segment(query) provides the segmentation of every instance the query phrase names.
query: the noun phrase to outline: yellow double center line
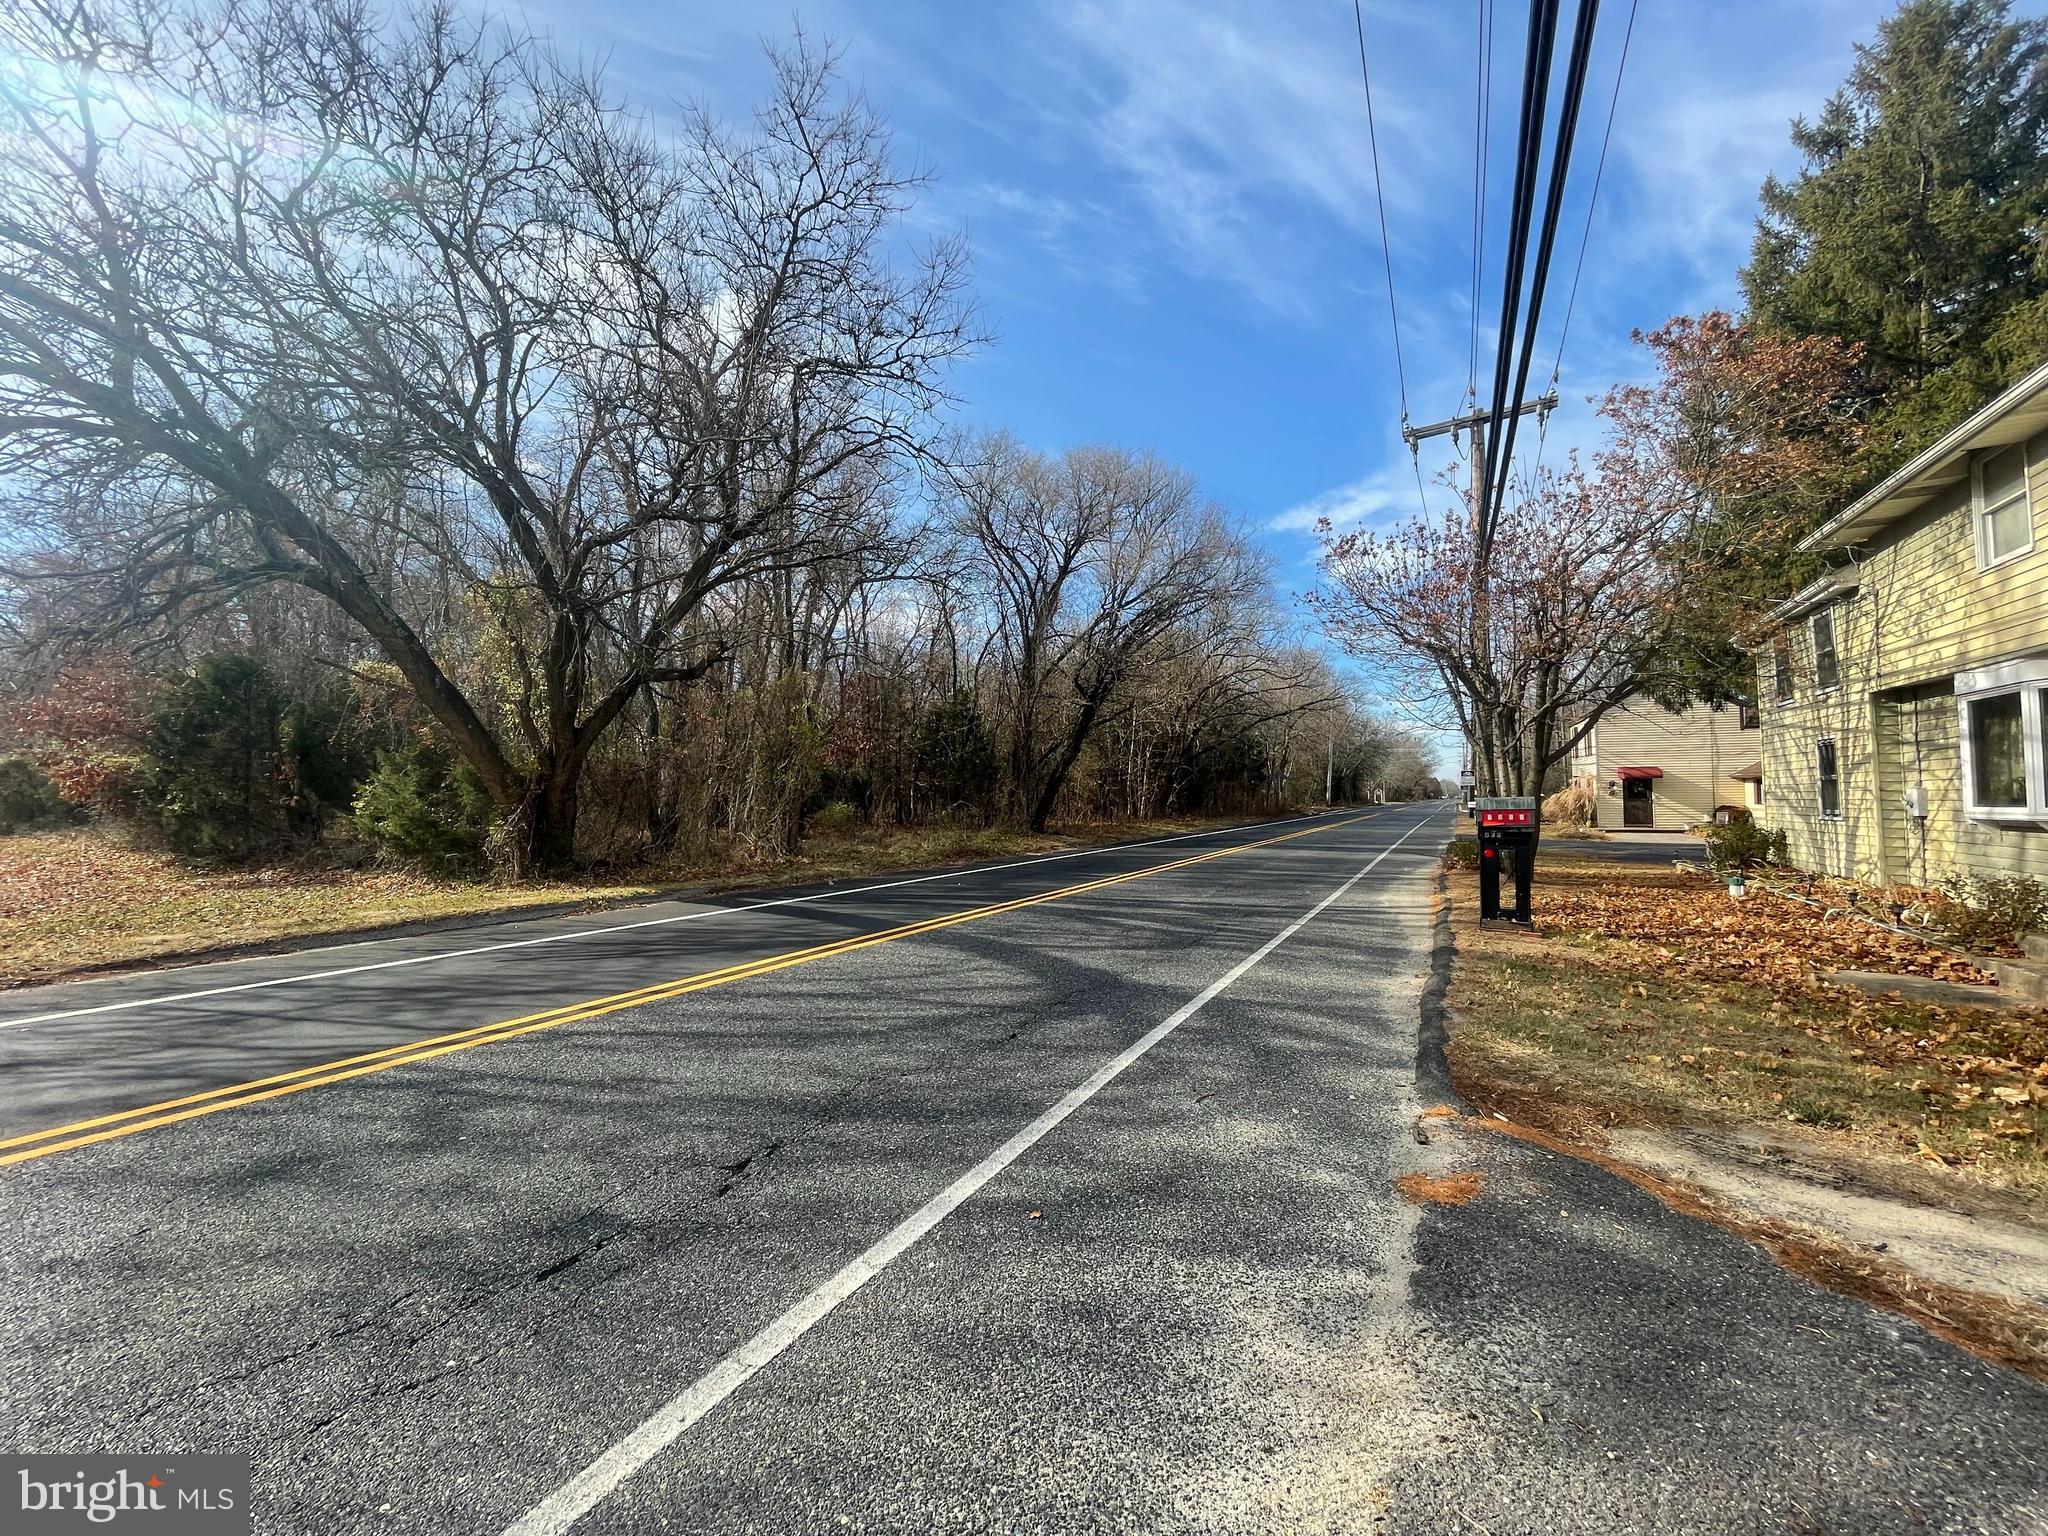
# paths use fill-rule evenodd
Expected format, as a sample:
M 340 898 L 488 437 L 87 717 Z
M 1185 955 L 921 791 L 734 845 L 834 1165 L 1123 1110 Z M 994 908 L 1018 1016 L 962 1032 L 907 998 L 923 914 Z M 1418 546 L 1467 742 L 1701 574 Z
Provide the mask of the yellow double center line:
M 0 1140 L 0 1167 L 26 1161 L 251 1104 L 676 997 L 776 971 L 1251 851 L 1371 819 L 1372 814 L 1347 818 L 1003 902 L 981 906 L 888 929 L 785 952 L 591 1000 L 430 1037 L 379 1050 L 65 1124 Z

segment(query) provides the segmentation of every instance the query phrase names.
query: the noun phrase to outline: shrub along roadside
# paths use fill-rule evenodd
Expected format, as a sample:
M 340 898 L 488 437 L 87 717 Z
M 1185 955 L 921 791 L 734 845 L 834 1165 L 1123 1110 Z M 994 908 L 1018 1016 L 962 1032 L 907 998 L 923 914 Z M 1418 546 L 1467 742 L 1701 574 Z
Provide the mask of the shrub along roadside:
M 317 840 L 328 820 L 347 806 L 368 766 L 366 750 L 349 729 L 345 699 L 335 690 L 289 692 L 258 658 L 243 653 L 209 657 L 164 685 L 154 704 L 139 784 L 141 805 L 174 853 L 208 862 L 246 862 L 301 850 Z
M 59 825 L 75 818 L 74 810 L 64 801 L 55 781 L 35 764 L 21 756 L 0 757 L 0 835 L 10 835 L 20 831 Z
M 357 835 L 380 855 L 440 875 L 481 873 L 492 825 L 490 798 L 473 771 L 439 746 L 423 742 L 401 753 L 379 754 L 377 767 L 357 792 L 351 823 Z

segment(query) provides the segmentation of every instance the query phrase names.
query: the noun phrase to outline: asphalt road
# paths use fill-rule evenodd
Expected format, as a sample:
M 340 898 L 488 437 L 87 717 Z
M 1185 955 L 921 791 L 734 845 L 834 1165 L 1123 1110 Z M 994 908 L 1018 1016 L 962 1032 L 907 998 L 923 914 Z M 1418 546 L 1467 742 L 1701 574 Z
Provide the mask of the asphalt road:
M 1434 806 L 1333 817 L 716 908 L 678 906 L 504 925 L 10 995 L 1 1008 L 0 1444 L 37 1451 L 243 1450 L 255 1458 L 256 1529 L 275 1533 L 820 1532 L 2048 1531 L 2048 1390 L 1778 1270 L 1764 1255 L 1579 1162 L 1417 1117 L 1446 1094 L 1421 1025 L 1432 962 L 1431 872 L 1449 817 Z M 1396 1194 L 1398 1175 L 1467 1169 L 1485 1179 L 1470 1205 L 1415 1208 Z

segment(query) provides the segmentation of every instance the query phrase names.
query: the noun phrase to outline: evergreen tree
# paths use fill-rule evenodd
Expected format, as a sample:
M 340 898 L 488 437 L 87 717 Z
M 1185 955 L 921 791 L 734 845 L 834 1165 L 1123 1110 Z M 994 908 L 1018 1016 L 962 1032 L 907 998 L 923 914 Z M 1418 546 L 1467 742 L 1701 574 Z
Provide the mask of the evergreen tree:
M 928 810 L 947 817 L 968 810 L 985 821 L 990 811 L 999 778 L 995 742 L 971 693 L 960 689 L 930 712 L 923 721 L 915 751 L 917 786 Z
M 487 792 L 472 770 L 442 747 L 422 742 L 403 752 L 379 754 L 377 766 L 361 787 L 354 802 L 353 825 L 358 835 L 384 856 L 413 864 L 439 875 L 474 873 L 482 867 L 492 826 L 491 807 Z
M 2008 0 L 1908 0 L 1858 52 L 1850 78 L 1813 121 L 1796 120 L 1791 134 L 1806 163 L 1796 179 L 1766 181 L 1751 262 L 1742 277 L 1753 316 L 1774 328 L 1862 344 L 1865 388 L 1873 406 L 1865 470 L 1874 475 L 1897 464 L 2048 355 L 2048 23 L 2010 17 Z
M 254 859 L 286 851 L 316 839 L 326 818 L 346 806 L 366 768 L 361 747 L 351 739 L 338 699 L 328 690 L 295 699 L 259 659 L 242 653 L 211 656 L 166 684 L 154 708 L 141 775 L 141 797 L 174 851 L 189 857 L 220 861 Z

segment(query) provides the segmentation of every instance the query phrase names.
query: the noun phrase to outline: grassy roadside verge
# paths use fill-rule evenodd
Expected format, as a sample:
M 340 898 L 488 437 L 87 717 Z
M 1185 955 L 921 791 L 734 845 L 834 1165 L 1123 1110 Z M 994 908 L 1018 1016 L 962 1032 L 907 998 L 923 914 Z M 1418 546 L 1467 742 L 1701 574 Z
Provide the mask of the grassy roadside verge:
M 1447 1056 L 1456 1087 L 1478 1111 L 1467 1123 L 1596 1162 L 1679 1210 L 1749 1239 L 1795 1274 L 1903 1315 L 1982 1357 L 2048 1381 L 2048 1308 L 1901 1261 L 1880 1243 L 1798 1216 L 1738 1182 L 1700 1185 L 1641 1167 L 1642 1138 L 1732 1148 L 1746 1143 L 1778 1148 L 1847 1188 L 1889 1196 L 1908 1231 L 1918 1206 L 1992 1219 L 1981 1231 L 2048 1227 L 2048 1010 L 1923 1003 L 1836 987 L 1823 979 L 1833 969 L 1872 969 L 1969 982 L 1973 969 L 1945 952 L 1772 897 L 1732 902 L 1717 882 L 1659 867 L 1622 864 L 1546 847 L 1533 932 L 1477 923 L 1476 876 L 1454 869 L 1447 878 L 1453 947 Z
M 96 971 L 134 967 L 295 940 L 342 936 L 454 919 L 514 915 L 526 909 L 613 905 L 663 896 L 811 882 L 1084 847 L 1237 824 L 1241 818 L 1080 823 L 1041 835 L 994 829 L 894 829 L 812 840 L 793 858 L 773 861 L 730 860 L 677 867 L 649 877 L 612 877 L 511 886 L 393 871 L 295 865 L 224 871 L 196 870 L 161 852 L 141 849 L 86 831 L 0 839 L 0 988 L 42 983 Z
M 1835 969 L 1878 969 L 1958 981 L 1982 980 L 1972 967 L 1945 952 L 1766 895 L 1732 903 L 1717 882 L 1669 869 L 1597 860 L 1553 845 L 1545 849 L 1533 932 L 1477 924 L 1475 876 L 1452 873 L 1454 1070 L 1473 1096 L 1520 1120 L 1596 1144 L 1607 1127 L 1663 1123 L 1767 1126 L 1902 1172 L 1946 1174 L 1953 1186 L 2006 1190 L 2048 1207 L 2048 1010 L 1920 1003 L 1833 986 L 1823 976 Z

